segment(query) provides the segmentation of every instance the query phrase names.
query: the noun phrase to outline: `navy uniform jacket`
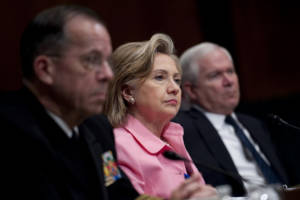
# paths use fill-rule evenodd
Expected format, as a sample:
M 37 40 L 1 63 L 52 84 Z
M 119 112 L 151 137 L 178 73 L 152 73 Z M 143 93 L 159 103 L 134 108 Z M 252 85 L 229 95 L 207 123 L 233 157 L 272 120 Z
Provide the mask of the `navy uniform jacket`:
M 189 111 L 180 111 L 174 120 L 182 125 L 184 129 L 184 140 L 186 147 L 194 161 L 220 168 L 231 173 L 238 174 L 237 168 L 236 168 L 230 155 L 216 130 L 210 122 L 204 115 L 204 114 L 192 107 Z M 258 144 L 261 150 L 270 162 L 281 179 L 286 183 L 287 183 L 286 175 L 276 155 L 268 132 L 262 123 L 256 119 L 247 115 L 237 114 L 238 119 L 249 132 L 254 141 Z M 197 167 L 202 174 L 207 184 L 210 184 L 214 186 L 224 185 L 226 184 L 232 186 L 232 196 L 243 196 L 246 192 L 241 180 L 237 178 L 233 178 L 226 176 L 195 163 Z
M 2 150 L 2 173 L 1 180 L 4 187 L 4 192 L 7 192 L 9 199 L 16 199 L 20 198 L 24 199 L 55 200 L 82 200 L 95 199 L 99 200 L 118 199 L 133 199 L 138 195 L 125 176 L 107 187 L 105 185 L 103 169 L 102 153 L 111 150 L 115 157 L 112 129 L 108 123 L 104 118 L 99 116 L 89 119 L 79 126 L 80 138 L 77 142 L 72 142 L 61 129 L 46 112 L 46 111 L 36 98 L 28 89 L 25 88 L 16 92 L 8 92 L 0 95 L 0 121 Z

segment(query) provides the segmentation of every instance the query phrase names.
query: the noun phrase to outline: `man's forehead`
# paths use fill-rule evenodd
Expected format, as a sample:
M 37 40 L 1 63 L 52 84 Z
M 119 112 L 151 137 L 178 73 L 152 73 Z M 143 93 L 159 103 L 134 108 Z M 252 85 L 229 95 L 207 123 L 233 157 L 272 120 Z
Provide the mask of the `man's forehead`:
M 73 17 L 66 22 L 64 29 L 65 33 L 69 36 L 74 37 L 80 37 L 80 36 L 84 37 L 85 35 L 89 35 L 89 37 L 98 36 L 102 36 L 104 40 L 105 39 L 111 40 L 108 32 L 105 26 L 100 22 L 92 18 L 81 15 L 80 15 Z
M 105 54 L 111 54 L 112 49 L 110 36 L 105 26 L 103 25 L 99 22 L 91 18 L 83 16 L 77 16 L 73 18 L 66 24 L 65 29 L 65 34 L 68 40 L 70 40 L 70 43 L 77 46 L 84 47 L 86 46 L 91 47 L 93 46 L 104 53 Z
M 231 60 L 225 52 L 221 50 L 217 50 L 209 53 L 204 57 L 202 59 L 198 59 L 198 64 L 200 71 L 214 70 L 224 68 L 234 68 L 234 66 Z

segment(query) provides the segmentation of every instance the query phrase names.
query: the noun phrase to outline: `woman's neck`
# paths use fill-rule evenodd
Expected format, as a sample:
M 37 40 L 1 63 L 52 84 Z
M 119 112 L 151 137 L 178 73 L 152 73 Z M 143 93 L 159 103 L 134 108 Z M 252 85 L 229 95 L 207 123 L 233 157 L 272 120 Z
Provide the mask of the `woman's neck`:
M 148 129 L 155 135 L 160 138 L 161 138 L 164 128 L 170 121 L 169 119 L 164 119 L 153 116 L 153 117 L 150 116 L 146 117 L 143 115 L 136 113 L 131 113 L 131 115 L 132 115 L 137 119 Z

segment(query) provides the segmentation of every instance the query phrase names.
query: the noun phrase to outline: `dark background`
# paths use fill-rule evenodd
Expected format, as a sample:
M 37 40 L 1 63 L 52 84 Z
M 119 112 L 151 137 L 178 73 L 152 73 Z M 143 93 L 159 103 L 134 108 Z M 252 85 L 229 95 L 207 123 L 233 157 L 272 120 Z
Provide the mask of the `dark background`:
M 269 113 L 275 113 L 295 124 L 300 124 L 298 115 L 299 109 L 298 103 L 300 99 L 299 55 L 300 33 L 299 23 L 300 15 L 299 6 L 292 1 L 286 0 L 223 0 L 219 1 L 213 0 L 122 0 L 54 0 L 48 1 L 36 0 L 10 1 L 6 0 L 2 3 L 0 15 L 1 25 L 1 45 L 0 90 L 13 90 L 21 87 L 19 49 L 18 45 L 21 34 L 27 22 L 43 9 L 59 4 L 74 3 L 90 7 L 98 12 L 106 23 L 112 37 L 114 48 L 126 42 L 144 40 L 149 39 L 153 33 L 162 32 L 171 36 L 175 43 L 179 55 L 187 48 L 200 42 L 211 41 L 224 46 L 232 53 L 240 79 L 242 99 L 238 109 L 263 118 Z

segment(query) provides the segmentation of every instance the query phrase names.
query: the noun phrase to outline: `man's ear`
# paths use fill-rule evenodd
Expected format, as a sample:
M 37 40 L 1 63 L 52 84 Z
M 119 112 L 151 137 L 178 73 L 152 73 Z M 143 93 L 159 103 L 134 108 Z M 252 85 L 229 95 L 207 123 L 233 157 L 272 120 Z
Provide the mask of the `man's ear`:
M 122 95 L 124 99 L 128 102 L 133 101 L 130 99 L 134 98 L 133 93 L 133 88 L 128 85 L 124 85 L 122 88 Z
M 185 93 L 189 96 L 190 100 L 195 100 L 197 98 L 196 94 L 194 90 L 194 87 L 192 83 L 188 81 L 184 82 L 186 83 L 183 83 L 182 87 Z
M 50 85 L 53 83 L 53 78 L 54 64 L 52 60 L 52 59 L 47 56 L 43 55 L 39 55 L 39 56 L 35 58 L 33 65 L 35 76 L 36 74 L 37 79 L 45 84 Z

